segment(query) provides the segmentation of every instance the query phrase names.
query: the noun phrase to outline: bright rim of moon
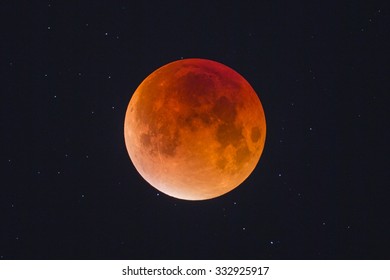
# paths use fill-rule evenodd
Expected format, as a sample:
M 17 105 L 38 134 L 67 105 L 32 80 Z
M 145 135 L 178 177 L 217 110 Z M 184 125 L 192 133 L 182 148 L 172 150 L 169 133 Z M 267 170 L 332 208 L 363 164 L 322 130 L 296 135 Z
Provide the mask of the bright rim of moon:
M 204 59 L 183 59 L 163 66 L 152 73 L 140 84 L 131 98 L 125 115 L 124 133 L 127 150 L 136 169 L 145 180 L 158 190 L 170 196 L 187 200 L 203 200 L 218 197 L 236 188 L 249 176 L 256 166 L 263 151 L 266 134 L 266 122 L 262 105 L 256 93 L 247 81 L 239 74 L 230 68 L 220 63 Z

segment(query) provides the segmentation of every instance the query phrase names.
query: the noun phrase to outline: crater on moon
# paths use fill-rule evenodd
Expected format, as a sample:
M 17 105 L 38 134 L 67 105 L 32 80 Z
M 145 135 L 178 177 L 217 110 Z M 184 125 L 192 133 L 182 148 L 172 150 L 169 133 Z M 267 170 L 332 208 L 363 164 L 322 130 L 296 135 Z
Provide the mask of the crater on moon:
M 256 142 L 260 139 L 261 135 L 261 131 L 259 127 L 253 127 L 251 130 L 251 138 L 252 142 Z
M 246 80 L 235 71 L 220 63 L 203 59 L 185 59 L 168 64 L 155 71 L 143 81 L 132 96 L 126 113 L 124 129 L 126 146 L 132 162 L 143 178 L 157 189 L 171 196 L 189 200 L 199 200 L 208 199 L 222 195 L 234 189 L 246 179 L 253 170 L 259 160 L 264 146 L 266 130 L 264 112 L 260 101 L 255 92 Z

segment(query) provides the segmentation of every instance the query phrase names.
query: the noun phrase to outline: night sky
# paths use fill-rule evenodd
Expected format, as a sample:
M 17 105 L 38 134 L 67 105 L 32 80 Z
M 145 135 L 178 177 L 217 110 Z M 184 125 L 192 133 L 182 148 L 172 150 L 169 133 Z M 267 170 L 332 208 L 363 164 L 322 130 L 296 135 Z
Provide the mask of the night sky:
M 139 1 L 31 1 L 23 4 L 17 1 L 1 1 L 0 6 L 1 140 L 0 259 L 388 259 L 390 255 L 389 166 L 389 118 L 387 101 L 389 94 L 389 10 L 373 1 Z M 263 105 L 267 122 L 267 137 L 264 151 L 256 169 L 242 185 L 226 195 L 211 200 L 194 202 L 176 199 L 159 192 L 142 179 L 132 164 L 125 147 L 123 129 L 125 112 L 132 94 L 145 77 L 162 65 L 183 58 L 215 59 L 243 75 L 256 91 Z

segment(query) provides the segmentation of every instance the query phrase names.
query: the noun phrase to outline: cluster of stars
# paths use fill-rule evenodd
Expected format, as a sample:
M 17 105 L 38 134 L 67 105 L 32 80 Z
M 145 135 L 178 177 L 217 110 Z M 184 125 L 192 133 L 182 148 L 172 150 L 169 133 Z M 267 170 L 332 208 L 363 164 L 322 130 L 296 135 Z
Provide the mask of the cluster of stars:
M 381 15 L 381 9 L 379 9 L 375 12 L 377 13 L 373 16 L 375 17 L 379 16 L 380 13 Z M 370 17 L 368 20 L 369 24 L 373 23 L 373 17 Z M 368 27 L 364 28 L 363 26 L 360 30 L 361 32 L 365 32 Z

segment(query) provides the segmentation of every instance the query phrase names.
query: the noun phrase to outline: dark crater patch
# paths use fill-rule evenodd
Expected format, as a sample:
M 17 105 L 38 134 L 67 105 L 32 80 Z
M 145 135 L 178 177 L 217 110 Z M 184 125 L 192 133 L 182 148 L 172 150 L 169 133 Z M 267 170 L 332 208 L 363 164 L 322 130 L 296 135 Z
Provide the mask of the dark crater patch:
M 258 142 L 261 136 L 261 131 L 259 127 L 253 127 L 251 130 L 251 138 L 252 142 L 256 143 L 257 142 Z
M 199 125 L 200 123 L 204 125 L 205 126 L 210 126 L 212 122 L 212 118 L 211 118 L 210 114 L 204 113 L 198 113 L 194 112 L 185 116 L 178 120 L 179 123 L 186 127 L 188 127 L 191 131 L 195 131 L 199 129 Z
M 217 161 L 217 163 L 216 163 L 218 168 L 224 170 L 227 164 L 227 162 L 226 158 L 221 156 Z
M 162 138 L 160 143 L 158 143 L 160 153 L 167 156 L 174 156 L 176 151 L 176 149 L 180 144 L 180 138 L 179 131 L 177 130 L 172 131 L 168 126 L 163 126 L 158 130 L 158 134 L 162 135 Z
M 230 144 L 234 146 L 238 146 L 238 145 L 243 138 L 242 133 L 242 127 L 238 127 L 232 123 L 223 123 L 225 124 L 221 124 L 217 127 L 217 131 L 216 136 L 218 142 L 224 147 L 225 147 Z
M 174 86 L 172 86 L 171 90 L 177 93 L 177 97 L 181 103 L 186 104 L 191 107 L 198 107 L 205 104 L 209 103 L 213 96 L 215 96 L 215 85 L 213 80 L 208 76 L 204 74 L 192 73 L 191 72 L 186 75 L 180 78 L 176 81 Z
M 236 108 L 234 103 L 233 103 L 225 96 L 221 96 L 216 102 L 212 110 L 213 112 L 216 116 L 218 118 L 222 121 L 228 123 L 234 122 L 235 119 L 237 114 Z
M 238 166 L 240 166 L 243 164 L 241 163 L 247 162 L 249 157 L 250 157 L 251 153 L 247 145 L 243 145 L 236 151 L 235 160 Z
M 140 137 L 140 141 L 143 146 L 145 147 L 149 147 L 151 144 L 151 136 L 149 134 L 143 133 Z

